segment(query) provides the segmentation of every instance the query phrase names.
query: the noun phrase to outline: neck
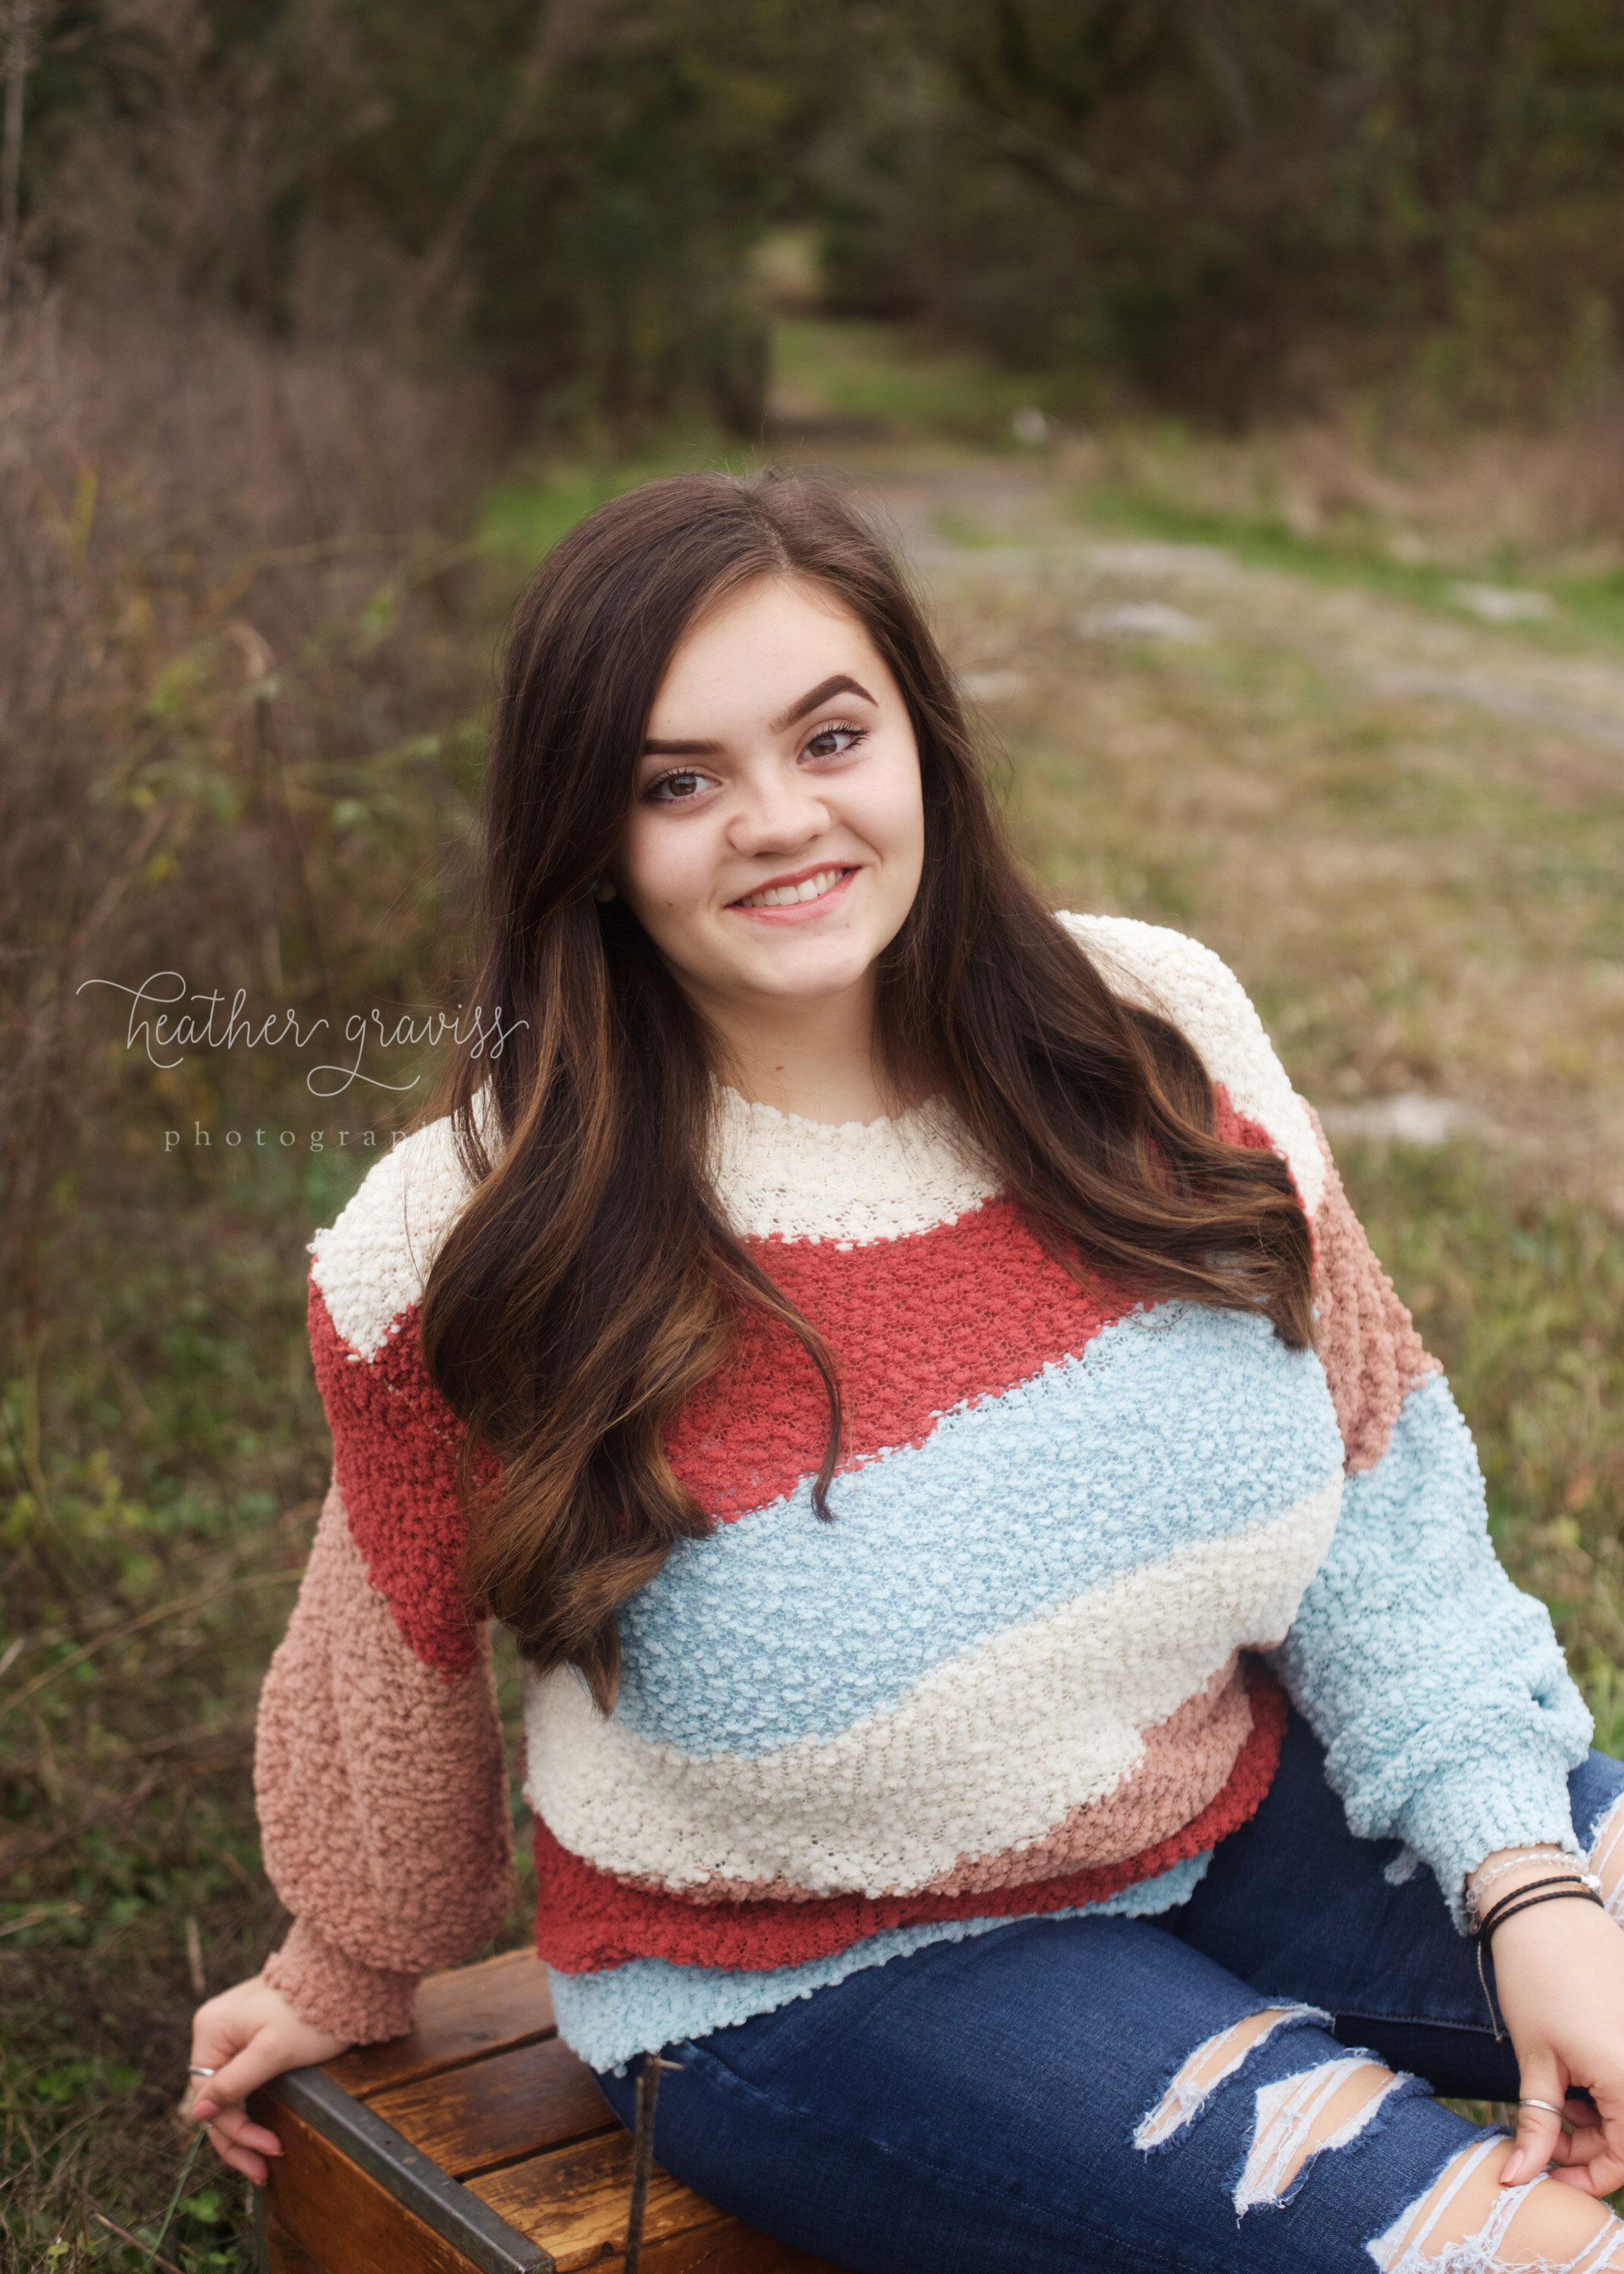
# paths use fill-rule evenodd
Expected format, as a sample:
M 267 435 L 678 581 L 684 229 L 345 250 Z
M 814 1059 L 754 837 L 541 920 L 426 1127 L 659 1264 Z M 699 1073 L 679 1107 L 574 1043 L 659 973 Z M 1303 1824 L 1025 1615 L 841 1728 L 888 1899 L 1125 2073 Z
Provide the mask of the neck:
M 703 1000 L 698 1005 L 721 1044 L 718 1076 L 748 1100 L 815 1121 L 837 1124 L 854 1120 L 867 1123 L 895 1113 L 908 1103 L 887 1079 L 876 1046 L 875 989 L 871 972 L 857 986 L 833 996 L 787 1002 L 778 999 L 756 1005 Z

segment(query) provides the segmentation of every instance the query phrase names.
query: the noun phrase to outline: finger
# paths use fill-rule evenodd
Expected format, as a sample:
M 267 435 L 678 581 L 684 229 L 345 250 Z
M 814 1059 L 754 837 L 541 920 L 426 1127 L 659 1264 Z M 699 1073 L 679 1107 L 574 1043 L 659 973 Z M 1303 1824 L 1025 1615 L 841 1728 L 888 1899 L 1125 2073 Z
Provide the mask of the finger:
M 268 2177 L 268 2169 L 263 2157 L 219 2135 L 215 2127 L 207 2127 L 211 2144 L 221 2160 L 229 2167 L 240 2172 L 259 2186 L 264 2186 Z
M 1561 2111 L 1566 2100 L 1565 2082 L 1553 2075 L 1543 2074 L 1524 2068 L 1522 2080 L 1523 2097 L 1519 2105 L 1515 2145 L 1500 2174 L 1501 2185 L 1521 2184 L 1542 2171 L 1553 2157 L 1561 2135 Z M 1549 2108 L 1531 2105 L 1535 2100 L 1553 2104 Z
M 1552 2180 L 1596 2197 L 1608 2197 L 1624 2184 L 1624 2159 L 1608 2151 L 1586 2163 L 1553 2170 L 1549 2175 Z
M 275 2134 L 252 2120 L 241 2104 L 222 2111 L 206 2127 L 212 2132 L 218 2131 L 236 2145 L 262 2155 L 280 2156 L 283 2151 Z
M 193 2015 L 190 2061 L 193 2066 L 219 2070 L 245 2048 L 264 2026 L 260 2022 L 246 2028 L 240 2021 L 230 2021 L 219 2016 L 213 2004 L 199 2008 Z
M 245 2100 L 249 2094 L 282 2071 L 288 2064 L 273 2031 L 262 2027 L 240 2052 L 218 2067 L 213 2077 L 203 2081 L 193 2106 L 198 2120 L 207 2121 L 217 2111 Z
M 1600 2154 L 1607 2152 L 1605 2136 L 1591 2109 L 1585 2109 L 1582 2116 L 1576 2112 L 1575 2105 L 1570 2102 L 1567 2112 L 1568 2120 L 1575 2128 L 1559 2138 L 1553 2152 L 1554 2161 L 1558 2165 L 1576 2165 L 1589 2163 Z

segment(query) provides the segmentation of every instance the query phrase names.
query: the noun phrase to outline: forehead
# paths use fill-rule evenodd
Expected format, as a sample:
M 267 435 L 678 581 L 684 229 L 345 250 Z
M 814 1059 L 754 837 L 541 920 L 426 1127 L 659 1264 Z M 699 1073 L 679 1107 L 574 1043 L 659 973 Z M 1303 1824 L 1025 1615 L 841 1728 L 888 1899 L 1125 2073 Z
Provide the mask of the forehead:
M 650 711 L 650 727 L 665 724 L 680 711 L 694 725 L 696 708 L 750 719 L 775 713 L 823 677 L 860 662 L 868 674 L 863 681 L 876 697 L 891 687 L 890 675 L 860 620 L 828 589 L 808 580 L 786 576 L 759 579 L 715 603 L 689 627 L 673 652 Z

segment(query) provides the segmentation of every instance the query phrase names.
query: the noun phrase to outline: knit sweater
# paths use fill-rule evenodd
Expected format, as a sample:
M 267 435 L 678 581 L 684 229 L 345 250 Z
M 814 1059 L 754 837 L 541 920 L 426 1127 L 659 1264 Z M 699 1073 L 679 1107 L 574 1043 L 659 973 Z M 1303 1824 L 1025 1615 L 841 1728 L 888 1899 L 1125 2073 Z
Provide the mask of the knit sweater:
M 1470 1436 L 1349 1207 L 1315 1116 L 1292 1088 L 1238 982 L 1210 951 L 1175 933 L 1118 918 L 1061 918 L 1122 997 L 1162 1012 L 1189 1037 L 1214 1083 L 1220 1133 L 1282 1158 L 1313 1231 L 1316 1348 L 1289 1351 L 1261 1314 L 1136 1298 L 1049 1255 L 944 1100 L 875 1124 L 817 1125 L 718 1090 L 713 1181 L 734 1231 L 837 1352 L 846 1400 L 847 1445 L 822 1521 L 810 1502 L 828 1423 L 822 1383 L 788 1330 L 758 1314 L 668 1432 L 673 1467 L 712 1521 L 620 1609 L 620 1690 L 605 1717 L 573 1668 L 527 1678 L 526 1748 L 538 1887 L 537 1932 L 564 2037 L 598 2067 L 746 2018 L 898 1953 L 1035 1914 L 1161 1910 L 1188 1897 L 1219 1841 L 1256 1811 L 1277 1764 L 1288 1696 L 1310 1720 L 1355 1834 L 1403 1841 L 1434 1873 L 1460 1924 L 1463 1875 L 1496 1847 L 1574 1841 L 1565 1783 L 1590 1733 L 1544 1607 L 1514 1587 L 1494 1559 Z M 310 1342 L 334 1444 L 334 1472 L 297 1608 L 261 1693 L 256 1776 L 267 1871 L 297 1921 L 266 1973 L 307 2020 L 357 2042 L 400 2032 L 424 1970 L 477 1953 L 505 1918 L 511 1894 L 506 1773 L 486 1630 L 460 1589 L 459 1423 L 425 1377 L 416 1327 L 425 1276 L 468 1192 L 444 1120 L 400 1143 L 311 1247 Z

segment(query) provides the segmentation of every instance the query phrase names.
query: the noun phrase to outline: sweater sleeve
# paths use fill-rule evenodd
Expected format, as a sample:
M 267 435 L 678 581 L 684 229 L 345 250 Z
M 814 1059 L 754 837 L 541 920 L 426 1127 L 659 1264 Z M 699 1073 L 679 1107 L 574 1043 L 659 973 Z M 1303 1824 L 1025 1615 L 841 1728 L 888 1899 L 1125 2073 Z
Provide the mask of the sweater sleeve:
M 1313 1232 L 1317 1348 L 1344 1442 L 1342 1510 L 1325 1558 L 1304 1594 L 1284 1642 L 1266 1655 L 1326 1750 L 1326 1772 L 1357 1836 L 1402 1839 L 1434 1872 L 1460 1927 L 1465 1875 L 1497 1848 L 1553 1842 L 1575 1853 L 1567 1773 L 1585 1758 L 1592 1726 L 1542 1602 L 1516 1588 L 1498 1561 L 1489 1537 L 1484 1486 L 1472 1441 L 1436 1360 L 1429 1356 L 1350 1207 L 1316 1115 L 1295 1091 L 1242 984 L 1210 949 L 1169 930 L 1121 918 L 1062 916 L 1120 992 L 1175 1020 L 1197 1049 L 1216 1088 L 1221 1129 L 1240 1142 L 1271 1148 L 1287 1163 Z
M 1592 1725 L 1541 1601 L 1515 1587 L 1499 1562 L 1489 1538 L 1484 1484 L 1471 1438 L 1437 1362 L 1429 1358 L 1352 1213 L 1316 1118 L 1324 1191 L 1314 1221 L 1319 1343 L 1347 1449 L 1342 1510 L 1329 1547 L 1272 1663 L 1327 1751 L 1327 1773 L 1357 1836 L 1401 1838 L 1433 1871 L 1461 1927 L 1465 1876 L 1495 1849 L 1550 1842 L 1578 1854 L 1568 1801 L 1567 1774 L 1586 1757 Z
M 464 1524 L 455 1480 L 461 1427 L 428 1383 L 417 1349 L 415 1268 L 404 1281 L 390 1251 L 405 1181 L 395 1162 L 380 1163 L 333 1231 L 318 1238 L 310 1303 L 311 1350 L 335 1448 L 332 1478 L 291 1623 L 265 1678 L 259 1713 L 254 1780 L 267 1875 L 296 1921 L 264 1972 L 305 2021 L 357 2044 L 395 2036 L 410 2027 L 417 1980 L 428 1969 L 476 1954 L 504 1921 L 511 1900 L 511 1847 L 504 1747 L 495 1700 L 487 1625 L 463 1598 L 457 1574 Z

